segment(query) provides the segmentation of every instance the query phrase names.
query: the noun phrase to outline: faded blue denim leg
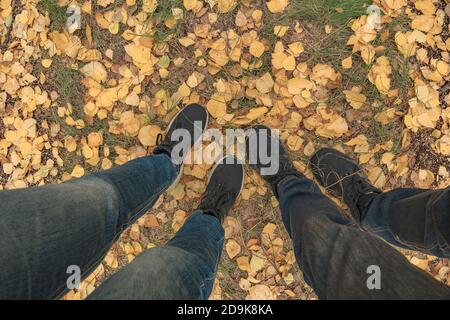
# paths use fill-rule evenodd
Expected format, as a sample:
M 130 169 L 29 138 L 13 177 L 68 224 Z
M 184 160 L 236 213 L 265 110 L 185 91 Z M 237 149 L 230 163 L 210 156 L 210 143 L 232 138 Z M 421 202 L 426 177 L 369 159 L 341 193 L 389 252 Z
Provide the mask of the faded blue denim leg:
M 175 179 L 179 170 L 165 154 L 140 158 L 103 172 L 93 174 L 61 184 L 0 192 L 0 299 L 50 299 L 58 297 L 67 291 L 66 281 L 70 274 L 66 273 L 68 266 L 75 265 L 80 267 L 83 276 L 87 276 L 101 261 L 111 245 L 124 229 L 148 210 Z
M 212 289 L 224 242 L 224 231 L 218 219 L 201 211 L 197 211 L 190 216 L 174 237 L 164 246 L 148 250 L 141 254 L 131 263 L 119 271 L 108 279 L 87 298 L 91 299 L 176 299 L 199 300 L 208 299 Z
M 444 258 L 450 258 L 450 187 L 442 190 L 397 189 L 377 195 L 371 202 L 362 216 L 362 225 L 364 229 L 376 235 L 397 246 L 408 249 L 422 252 Z
M 440 283 L 424 272 L 414 266 L 400 253 L 384 241 L 373 235 L 362 230 L 345 216 L 342 210 L 323 194 L 315 183 L 305 177 L 288 176 L 277 185 L 283 221 L 293 242 L 295 257 L 304 275 L 305 280 L 315 291 L 320 299 L 450 299 L 450 288 Z M 372 265 L 379 268 L 380 289 L 366 285 L 372 273 L 368 272 Z

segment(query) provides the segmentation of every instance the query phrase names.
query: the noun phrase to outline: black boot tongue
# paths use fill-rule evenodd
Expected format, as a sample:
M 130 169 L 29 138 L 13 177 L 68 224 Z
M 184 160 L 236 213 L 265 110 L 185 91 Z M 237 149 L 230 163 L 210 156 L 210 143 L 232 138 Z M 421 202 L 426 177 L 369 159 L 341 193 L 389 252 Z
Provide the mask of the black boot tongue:
M 198 208 L 202 210 L 207 214 L 213 215 L 217 218 L 223 223 L 225 216 L 230 208 L 233 204 L 236 197 L 236 194 L 233 192 L 225 191 L 221 190 L 220 186 L 215 186 L 204 196 L 202 201 Z
M 374 187 L 365 179 L 357 175 L 356 175 L 343 187 L 348 189 L 344 191 L 344 195 L 348 195 L 344 200 L 349 207 L 354 218 L 359 222 L 361 221 L 361 215 L 370 204 L 373 199 L 382 192 L 380 190 Z

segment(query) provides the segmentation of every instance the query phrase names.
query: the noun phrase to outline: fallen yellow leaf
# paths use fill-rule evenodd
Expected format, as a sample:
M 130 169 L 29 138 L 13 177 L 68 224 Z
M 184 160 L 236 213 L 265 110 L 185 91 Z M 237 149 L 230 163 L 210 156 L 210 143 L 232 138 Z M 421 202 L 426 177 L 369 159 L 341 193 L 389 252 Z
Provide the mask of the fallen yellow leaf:
M 271 1 L 267 2 L 267 6 L 270 12 L 275 13 L 279 13 L 283 12 L 289 3 L 289 1 L 287 0 L 269 0 Z

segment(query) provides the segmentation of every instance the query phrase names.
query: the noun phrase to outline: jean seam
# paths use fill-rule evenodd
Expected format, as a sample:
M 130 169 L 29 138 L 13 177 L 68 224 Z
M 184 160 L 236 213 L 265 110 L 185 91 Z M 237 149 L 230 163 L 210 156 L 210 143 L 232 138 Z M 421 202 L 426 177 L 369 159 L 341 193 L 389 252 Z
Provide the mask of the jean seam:
M 442 237 L 445 239 L 442 234 L 440 229 L 438 228 L 437 219 L 437 214 L 435 211 L 435 206 L 440 199 L 447 193 L 445 192 L 450 192 L 446 189 L 444 189 L 435 197 L 436 198 L 432 200 L 431 208 L 431 215 L 433 220 L 434 228 L 436 231 L 436 236 L 437 240 L 436 241 L 439 246 L 439 248 L 446 251 L 450 249 L 450 244 L 445 241 L 443 242 L 445 243 L 440 243 L 438 237 Z
M 206 282 L 209 281 L 214 280 L 216 276 L 217 272 L 217 267 L 220 260 L 221 252 L 222 248 L 223 250 L 223 244 L 222 247 L 218 255 L 218 257 L 215 263 L 212 275 L 202 280 L 202 282 L 200 285 L 200 289 L 203 293 L 203 290 L 206 286 Z M 217 248 L 218 244 L 224 241 L 224 234 L 219 237 L 221 238 L 215 239 L 215 244 Z M 203 261 L 202 257 L 199 256 L 194 253 L 188 251 L 184 249 L 176 247 L 179 249 L 190 254 L 192 254 L 197 258 Z M 198 213 L 203 211 L 196 210 L 193 214 L 194 214 Z M 205 297 L 206 300 L 209 297 Z
M 216 262 L 215 260 L 215 264 L 212 276 L 207 278 L 203 280 L 201 286 L 200 285 L 201 290 L 205 288 L 206 287 L 206 283 L 207 281 L 211 281 L 215 279 L 217 272 L 217 267 L 220 260 L 221 253 L 219 252 L 218 258 Z M 221 238 L 216 240 L 216 245 L 220 244 L 219 243 L 224 241 L 224 236 L 221 236 Z M 208 299 L 208 297 L 204 297 L 207 299 Z
M 203 290 L 206 286 L 206 282 L 209 281 L 214 280 L 216 276 L 217 272 L 217 266 L 221 255 L 219 251 L 218 259 L 215 262 L 214 268 L 211 276 L 209 276 L 202 280 L 200 287 L 201 292 L 203 293 Z M 194 253 L 195 252 L 188 251 L 183 248 L 171 245 L 167 245 L 165 246 L 170 246 L 182 251 L 188 254 L 189 255 L 194 255 L 196 259 L 200 259 L 203 263 L 203 258 Z M 224 240 L 224 236 L 219 237 L 221 238 L 215 240 L 215 244 L 217 245 Z M 208 298 L 207 296 L 206 299 Z
M 375 228 L 365 227 L 364 229 L 369 232 L 372 233 L 378 237 L 384 238 L 377 233 L 382 232 L 389 232 L 389 234 L 395 241 L 404 246 L 407 247 L 412 248 L 409 250 L 418 251 L 428 251 L 432 250 L 438 246 L 440 245 L 437 241 L 433 241 L 430 245 L 431 246 L 418 246 L 417 244 L 406 241 L 398 237 L 398 235 L 394 234 L 389 227 L 385 227 Z

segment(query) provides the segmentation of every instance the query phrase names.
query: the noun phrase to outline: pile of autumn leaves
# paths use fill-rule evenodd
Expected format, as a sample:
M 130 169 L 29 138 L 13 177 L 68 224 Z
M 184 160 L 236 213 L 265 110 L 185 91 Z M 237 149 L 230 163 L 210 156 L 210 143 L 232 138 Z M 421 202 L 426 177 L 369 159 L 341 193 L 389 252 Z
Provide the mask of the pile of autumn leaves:
M 411 143 L 411 134 L 426 130 L 430 131 L 435 141 L 430 147 L 434 152 L 444 158 L 450 156 L 450 120 L 447 106 L 450 104 L 450 94 L 443 91 L 450 77 L 450 38 L 441 36 L 445 27 L 444 23 L 450 14 L 450 6 L 442 9 L 439 1 L 429 0 L 414 1 L 413 8 L 409 6 L 407 1 L 400 0 L 394 1 L 381 0 L 373 2 L 382 9 L 384 14 L 380 20 L 375 14 L 364 16 L 354 21 L 352 28 L 356 33 L 349 39 L 348 44 L 353 46 L 353 52 L 359 52 L 366 64 L 374 64 L 369 71 L 368 78 L 377 88 L 379 92 L 394 100 L 393 106 L 384 110 L 375 116 L 375 120 L 384 125 L 391 123 L 397 116 L 402 116 L 406 130 L 402 134 L 402 149 L 406 150 Z M 393 88 L 391 79 L 393 71 L 391 63 L 384 53 L 386 49 L 382 44 L 376 47 L 371 44 L 379 36 L 382 40 L 392 36 L 386 28 L 378 34 L 378 31 L 402 15 L 406 15 L 410 20 L 411 31 L 398 31 L 393 35 L 399 52 L 404 56 L 406 64 L 414 56 L 421 65 L 413 67 L 409 72 L 409 76 L 414 83 L 414 87 L 409 89 L 409 97 L 403 97 L 399 97 L 399 88 Z M 448 182 L 449 174 L 446 167 L 441 166 L 437 172 L 432 172 L 427 168 L 420 168 L 419 172 L 411 172 L 411 180 L 419 187 L 428 188 L 437 181 L 438 185 L 445 186 Z M 385 153 L 380 161 L 387 166 L 388 171 L 397 171 L 396 177 L 408 173 L 408 168 L 405 162 L 406 158 L 401 156 L 396 160 L 391 153 Z M 364 104 L 366 99 L 358 88 L 353 88 L 351 94 L 345 93 L 348 101 L 353 108 L 357 108 Z M 396 105 L 400 105 L 405 98 L 407 98 L 409 107 L 405 113 L 396 110 Z M 438 58 L 429 55 L 429 49 L 437 53 Z M 443 125 L 437 126 L 441 120 Z

